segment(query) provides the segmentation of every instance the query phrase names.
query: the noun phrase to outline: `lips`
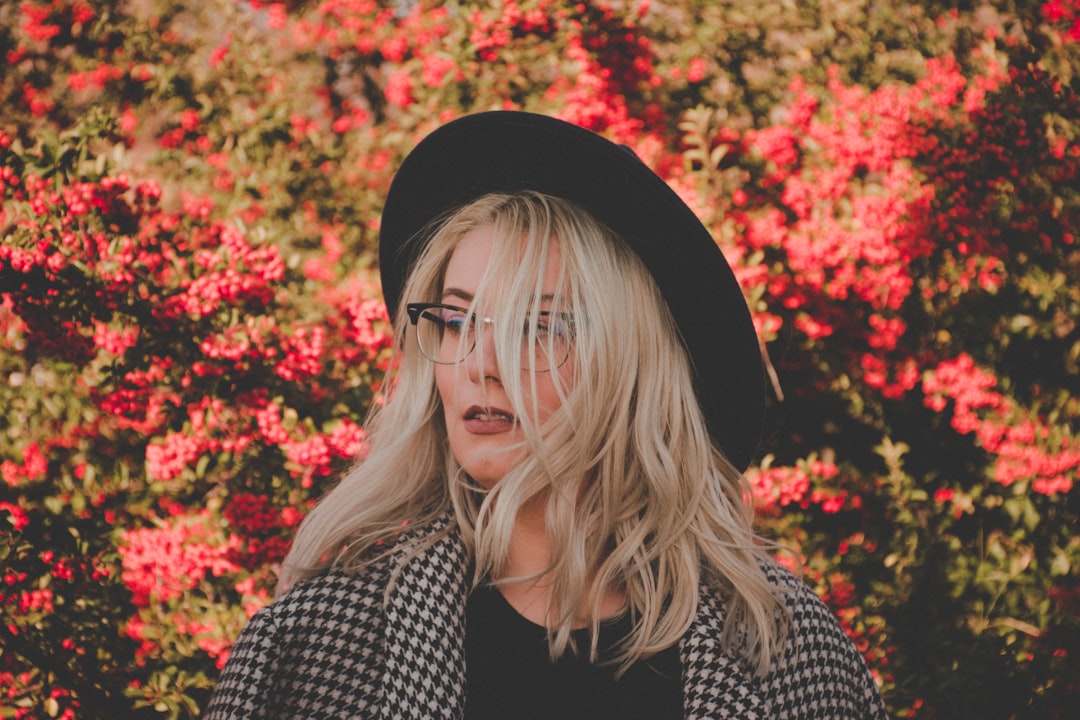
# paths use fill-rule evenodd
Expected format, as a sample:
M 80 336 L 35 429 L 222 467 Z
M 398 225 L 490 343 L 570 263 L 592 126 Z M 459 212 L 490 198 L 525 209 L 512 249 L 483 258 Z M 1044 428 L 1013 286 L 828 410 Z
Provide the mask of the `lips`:
M 494 434 L 508 431 L 513 429 L 516 423 L 514 415 L 508 411 L 497 408 L 472 406 L 464 414 L 463 418 L 466 431 L 475 434 Z

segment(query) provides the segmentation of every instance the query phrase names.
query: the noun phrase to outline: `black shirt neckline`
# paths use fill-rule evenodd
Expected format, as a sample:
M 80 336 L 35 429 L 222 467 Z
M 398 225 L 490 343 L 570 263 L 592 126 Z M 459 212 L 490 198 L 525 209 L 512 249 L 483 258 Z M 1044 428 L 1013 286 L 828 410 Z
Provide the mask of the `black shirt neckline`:
M 523 720 L 593 720 L 606 718 L 663 720 L 682 717 L 681 667 L 677 645 L 634 665 L 618 678 L 615 666 L 601 662 L 611 658 L 619 641 L 628 634 L 633 624 L 628 611 L 600 623 L 598 644 L 601 663 L 588 662 L 589 628 L 572 631 L 578 652 L 569 651 L 553 662 L 549 655 L 546 629 L 519 614 L 496 587 L 484 586 L 475 590 L 467 603 L 466 656 L 467 680 L 466 720 L 490 720 L 508 718 Z

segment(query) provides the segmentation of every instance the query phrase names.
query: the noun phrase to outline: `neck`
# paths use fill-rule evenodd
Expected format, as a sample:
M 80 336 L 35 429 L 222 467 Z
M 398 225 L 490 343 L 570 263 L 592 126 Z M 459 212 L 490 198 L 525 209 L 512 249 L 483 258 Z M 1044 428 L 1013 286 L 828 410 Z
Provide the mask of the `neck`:
M 524 577 L 531 578 L 498 586 L 500 591 L 512 607 L 525 618 L 538 625 L 548 625 L 548 610 L 551 605 L 553 575 L 549 570 L 552 557 L 552 542 L 546 526 L 546 500 L 535 500 L 519 510 L 510 541 L 509 558 L 504 577 Z M 625 603 L 625 595 L 616 589 L 604 589 L 600 607 L 600 621 L 620 613 Z M 593 618 L 588 599 L 591 594 L 593 581 L 591 577 L 587 579 L 586 591 L 575 610 L 574 628 L 587 627 Z

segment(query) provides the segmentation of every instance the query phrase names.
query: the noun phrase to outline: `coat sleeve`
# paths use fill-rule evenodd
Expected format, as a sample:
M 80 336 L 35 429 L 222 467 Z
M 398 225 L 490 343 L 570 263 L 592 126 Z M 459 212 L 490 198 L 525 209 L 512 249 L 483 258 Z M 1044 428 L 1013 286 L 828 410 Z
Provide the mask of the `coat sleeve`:
M 250 619 L 234 645 L 226 665 L 205 712 L 202 716 L 204 720 L 238 720 L 250 718 L 268 718 L 274 715 L 269 705 L 274 692 L 277 650 L 283 646 L 280 640 L 280 628 L 274 617 L 274 605 L 260 610 Z

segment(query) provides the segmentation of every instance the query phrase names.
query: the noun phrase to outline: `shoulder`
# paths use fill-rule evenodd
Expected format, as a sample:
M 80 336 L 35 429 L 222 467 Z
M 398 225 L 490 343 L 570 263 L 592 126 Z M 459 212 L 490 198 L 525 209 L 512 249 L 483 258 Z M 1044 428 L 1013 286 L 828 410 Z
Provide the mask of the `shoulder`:
M 834 614 L 802 578 L 784 567 L 775 564 L 765 567 L 765 574 L 784 602 L 791 617 L 793 636 L 797 639 L 820 632 L 830 635 L 838 634 L 847 639 Z
M 444 581 L 445 577 L 461 575 L 464 567 L 464 550 L 455 527 L 446 519 L 440 518 L 435 522 L 415 528 L 405 528 L 384 553 L 352 570 L 337 566 L 297 583 L 265 609 L 272 614 L 278 627 L 284 629 L 313 626 L 336 629 L 340 623 L 351 626 L 383 613 L 389 588 L 394 588 L 396 597 L 404 589 L 399 587 L 417 582 L 429 587 Z M 405 587 L 406 595 L 411 587 Z
M 833 613 L 803 580 L 793 572 L 773 562 L 762 563 L 762 571 L 777 596 L 782 601 L 790 619 L 790 638 L 797 641 L 807 635 L 822 632 L 832 635 L 839 633 L 840 637 L 846 638 Z M 714 630 L 719 630 L 725 623 L 728 613 L 728 591 L 706 579 L 700 590 L 699 620 Z
M 384 567 L 376 565 L 359 574 L 348 574 L 338 569 L 331 569 L 300 582 L 254 615 L 239 638 L 238 643 L 260 639 L 264 642 L 272 638 L 278 653 L 297 640 L 309 644 L 316 642 L 324 635 L 327 639 L 338 637 L 342 629 L 350 629 L 349 635 L 357 628 L 377 624 L 386 584 L 387 573 Z
M 344 717 L 372 717 L 384 699 L 383 672 L 414 639 L 443 626 L 431 621 L 440 609 L 455 607 L 436 591 L 450 583 L 445 576 L 453 569 L 457 578 L 464 570 L 455 566 L 463 556 L 459 539 L 447 523 L 406 529 L 386 554 L 351 573 L 335 567 L 298 583 L 252 616 L 234 646 L 205 716 L 209 720 L 237 720 L 241 718 Z
M 336 566 L 298 582 L 253 616 L 237 641 L 237 647 L 254 646 L 284 662 L 297 653 L 310 658 L 310 648 L 322 645 L 339 648 L 352 644 L 370 649 L 382 645 L 387 613 L 396 611 L 388 605 L 388 588 L 395 588 L 392 603 L 398 605 L 415 601 L 414 596 L 427 597 L 429 591 L 460 559 L 457 536 L 444 526 L 409 529 L 402 533 L 390 551 L 352 571 Z
M 298 655 L 310 657 L 313 648 L 348 647 L 368 654 L 381 643 L 383 619 L 383 603 L 388 573 L 383 564 L 370 566 L 360 573 L 349 574 L 337 569 L 332 569 L 299 583 L 264 609 L 271 619 L 278 642 L 277 652 L 287 659 Z
M 810 720 L 820 718 L 841 719 L 888 718 L 879 691 L 861 655 L 832 612 L 802 579 L 778 565 L 768 564 L 763 570 L 786 607 L 789 623 L 781 652 L 764 677 L 757 677 L 738 659 L 726 658 L 718 640 L 728 613 L 723 592 L 703 588 L 701 606 L 690 640 L 696 653 L 689 658 L 697 665 L 712 669 L 707 680 L 714 683 L 718 667 L 728 679 L 728 695 L 740 697 L 747 707 L 755 710 L 745 716 Z
M 377 563 L 369 566 L 359 573 L 347 573 L 340 569 L 330 569 L 296 584 L 266 608 L 281 626 L 334 624 L 341 621 L 355 621 L 357 613 L 364 613 L 381 605 L 388 577 L 387 563 Z
M 204 717 L 210 720 L 230 720 L 251 717 L 302 717 L 317 708 L 341 708 L 343 702 L 359 713 L 372 706 L 378 697 L 378 681 L 383 665 L 383 623 L 382 602 L 385 586 L 385 572 L 374 566 L 371 571 L 352 576 L 333 569 L 300 583 L 252 616 L 235 644 Z
M 815 717 L 887 718 L 877 686 L 861 654 L 840 624 L 836 616 L 802 579 L 786 569 L 774 565 L 766 569 L 766 574 L 782 596 L 789 611 L 791 623 L 782 656 L 775 663 L 765 684 L 770 690 L 776 710 L 792 711 L 798 707 L 815 709 Z

